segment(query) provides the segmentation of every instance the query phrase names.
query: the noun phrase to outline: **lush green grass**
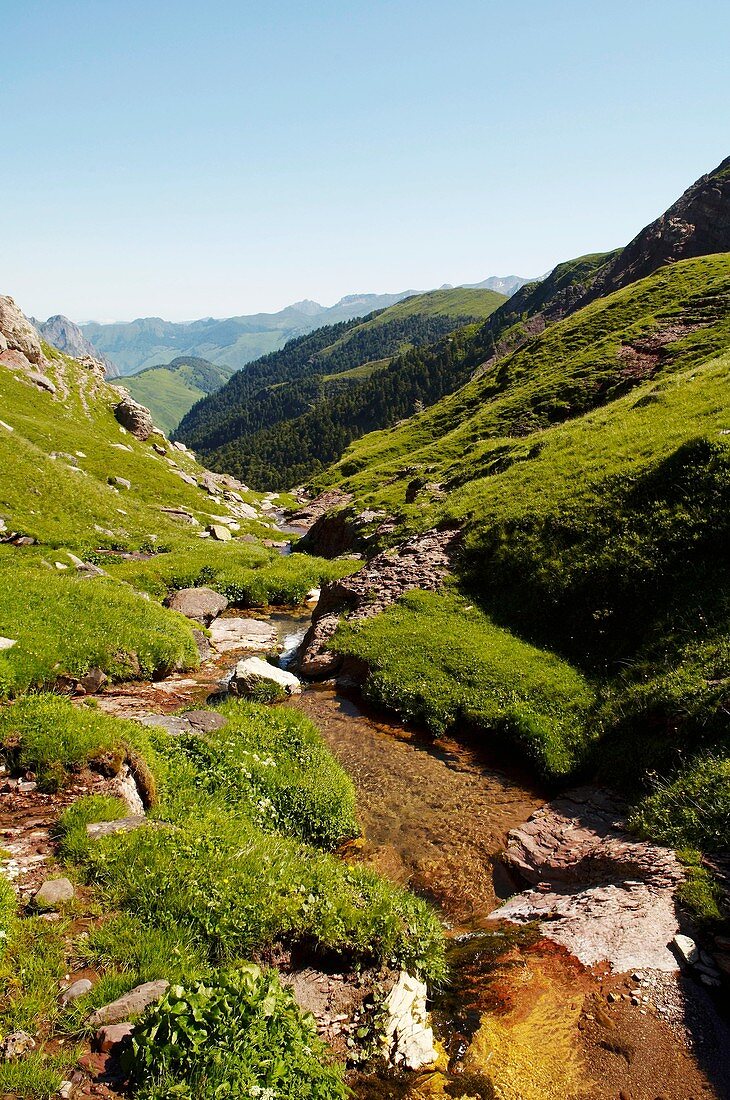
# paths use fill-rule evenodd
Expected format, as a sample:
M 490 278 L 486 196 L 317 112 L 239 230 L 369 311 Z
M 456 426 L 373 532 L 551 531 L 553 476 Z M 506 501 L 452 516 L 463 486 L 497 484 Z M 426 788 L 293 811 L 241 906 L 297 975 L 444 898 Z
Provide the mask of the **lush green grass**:
M 188 620 L 135 592 L 131 587 L 103 577 L 81 579 L 72 568 L 62 573 L 42 566 L 42 555 L 34 548 L 0 547 L 0 634 L 18 642 L 13 648 L 0 652 L 0 696 L 15 696 L 27 690 L 54 684 L 62 675 L 78 676 L 97 666 L 115 679 L 157 676 L 177 668 L 197 667 L 199 659 Z M 68 561 L 63 554 L 51 554 L 51 560 Z
M 296 837 L 325 848 L 335 848 L 344 838 L 357 836 L 360 830 L 355 816 L 354 793 L 350 779 L 325 746 L 315 726 L 290 709 L 247 706 L 230 699 L 216 708 L 227 717 L 227 726 L 204 737 L 192 736 L 180 740 L 184 751 L 195 768 L 198 782 L 204 789 L 221 796 L 232 811 L 243 811 L 260 827 Z
M 156 424 L 165 432 L 170 433 L 196 401 L 222 386 L 232 373 L 232 369 L 221 366 L 193 357 L 179 357 L 164 365 L 154 366 L 116 381 L 114 385 L 121 385 L 131 393 L 133 397 L 151 410 Z
M 151 773 L 158 775 L 164 771 L 162 760 L 155 750 L 147 728 L 135 722 L 112 718 L 90 707 L 74 707 L 63 697 L 48 693 L 25 696 L 12 705 L 0 708 L 0 751 L 13 770 L 36 772 L 40 786 L 53 790 L 63 785 L 71 774 L 91 763 L 104 760 L 106 771 L 128 761 L 137 769 L 149 799 L 154 802 L 156 785 Z
M 229 725 L 195 743 L 72 705 L 62 697 L 32 696 L 2 710 L 2 734 L 10 764 L 34 769 L 57 780 L 83 763 L 127 759 L 159 800 L 153 813 L 160 825 L 95 841 L 87 839 L 86 824 L 91 820 L 108 820 L 126 812 L 119 801 L 96 797 L 77 801 L 64 814 L 60 824 L 61 852 L 77 861 L 101 891 L 106 910 L 127 912 L 153 928 L 181 927 L 210 961 L 238 959 L 279 940 L 294 941 L 414 968 L 433 978 L 443 977 L 443 947 L 438 921 L 423 902 L 358 867 L 351 868 L 323 850 L 356 833 L 352 785 L 303 715 L 232 701 L 222 706 Z
M 602 777 L 641 799 L 654 772 L 663 783 L 635 820 L 660 839 L 706 848 L 716 846 L 730 789 L 725 763 L 728 754 L 727 687 L 730 680 L 730 579 L 726 549 L 730 532 L 730 405 L 727 394 L 730 374 L 730 256 L 720 255 L 681 262 L 591 305 L 549 329 L 431 409 L 386 432 L 374 433 L 351 448 L 340 463 L 317 481 L 319 488 L 335 484 L 356 496 L 352 508 L 382 507 L 399 521 L 389 540 L 447 521 L 465 528 L 465 551 L 456 565 L 457 580 L 492 623 L 537 647 L 529 660 L 539 672 L 550 649 L 590 678 L 599 699 L 583 734 Z M 442 483 L 448 494 L 438 502 L 423 496 L 405 504 L 408 483 L 417 478 Z M 393 705 L 410 707 L 410 684 L 399 691 L 394 659 L 387 689 Z M 684 324 L 654 361 L 649 354 L 653 335 Z M 438 684 L 449 675 L 451 655 L 441 651 L 427 678 Z M 408 659 L 426 665 L 435 631 L 424 625 L 425 655 Z
M 370 698 L 438 733 L 463 726 L 480 731 L 487 737 L 516 746 L 544 777 L 557 778 L 570 773 L 584 759 L 593 731 L 587 719 L 596 700 L 590 686 L 576 669 L 552 654 L 534 648 L 491 623 L 484 614 L 458 597 L 415 591 L 403 597 L 400 603 L 377 617 L 341 626 L 333 643 L 338 651 L 364 660 L 370 669 L 365 688 Z
M 147 560 L 123 562 L 108 568 L 115 577 L 126 580 L 136 588 L 162 599 L 170 591 L 186 587 L 209 586 L 227 596 L 230 602 L 245 607 L 273 605 L 293 606 L 302 602 L 312 587 L 352 572 L 359 564 L 354 561 L 328 561 L 299 554 L 283 556 L 258 544 L 233 543 L 221 544 L 213 556 L 207 543 L 197 544 L 170 554 L 161 554 Z

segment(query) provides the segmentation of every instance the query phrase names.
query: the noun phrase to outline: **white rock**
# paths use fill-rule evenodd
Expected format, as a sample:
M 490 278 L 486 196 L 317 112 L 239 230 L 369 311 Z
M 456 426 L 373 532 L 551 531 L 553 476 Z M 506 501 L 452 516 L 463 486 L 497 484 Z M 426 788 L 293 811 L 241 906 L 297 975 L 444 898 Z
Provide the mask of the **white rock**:
M 230 683 L 230 690 L 235 693 L 245 695 L 251 692 L 262 682 L 271 682 L 282 688 L 289 694 L 301 694 L 301 684 L 298 678 L 286 670 L 276 667 L 257 657 L 249 657 L 239 662 L 234 670 Z
M 17 644 L 17 640 L 3 637 L 0 637 L 0 651 L 4 650 L 8 650 Z
M 209 626 L 211 643 L 220 653 L 238 649 L 243 649 L 266 652 L 274 648 L 276 641 L 276 628 L 270 623 L 243 617 L 216 618 Z
M 693 939 L 683 934 L 677 933 L 673 939 L 673 943 L 683 958 L 688 964 L 693 965 L 699 961 L 699 950 Z

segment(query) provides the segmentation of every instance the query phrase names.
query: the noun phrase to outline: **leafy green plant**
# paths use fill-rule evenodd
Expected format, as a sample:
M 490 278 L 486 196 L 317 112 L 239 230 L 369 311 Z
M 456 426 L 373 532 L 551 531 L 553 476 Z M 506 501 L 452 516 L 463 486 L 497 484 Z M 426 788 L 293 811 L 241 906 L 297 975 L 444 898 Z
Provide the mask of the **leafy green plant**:
M 220 975 L 215 985 L 173 986 L 156 1006 L 151 1007 L 135 1027 L 125 1064 L 142 1097 L 184 1095 L 204 1100 L 222 1097 L 239 1098 L 257 1096 L 320 1100 L 343 1100 L 347 1096 L 341 1067 L 333 1064 L 322 1041 L 318 1038 L 312 1017 L 303 1016 L 289 991 L 283 990 L 274 971 L 262 971 L 251 963 Z M 182 1085 L 186 1091 L 172 1091 Z

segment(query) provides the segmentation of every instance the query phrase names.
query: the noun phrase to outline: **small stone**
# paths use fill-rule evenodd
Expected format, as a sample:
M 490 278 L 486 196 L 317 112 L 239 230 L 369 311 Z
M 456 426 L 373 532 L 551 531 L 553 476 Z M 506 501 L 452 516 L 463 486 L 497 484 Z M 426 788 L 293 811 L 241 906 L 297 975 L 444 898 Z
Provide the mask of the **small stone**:
M 59 1087 L 57 1094 L 62 1100 L 71 1100 L 76 1090 L 74 1082 L 69 1080 L 64 1080 Z
M 0 637 L 0 651 L 8 650 L 17 644 L 17 640 L 4 637 Z
M 84 978 L 74 982 L 63 991 L 61 999 L 64 1004 L 82 997 L 92 989 L 92 982 L 88 979 Z
M 55 909 L 68 903 L 74 898 L 75 891 L 71 882 L 66 878 L 59 878 L 55 879 L 49 879 L 44 882 L 34 896 L 35 906 L 40 909 Z
M 129 832 L 148 824 L 148 819 L 140 815 L 134 815 L 111 821 L 91 823 L 86 826 L 86 833 L 92 839 L 98 839 L 119 832 Z
M 79 683 L 87 694 L 95 694 L 107 682 L 108 678 L 106 674 L 99 668 L 93 668 L 79 678 Z
M 22 1030 L 18 1030 L 7 1035 L 0 1044 L 3 1060 L 8 1061 L 13 1061 L 22 1058 L 35 1048 L 36 1044 L 33 1038 L 26 1032 Z

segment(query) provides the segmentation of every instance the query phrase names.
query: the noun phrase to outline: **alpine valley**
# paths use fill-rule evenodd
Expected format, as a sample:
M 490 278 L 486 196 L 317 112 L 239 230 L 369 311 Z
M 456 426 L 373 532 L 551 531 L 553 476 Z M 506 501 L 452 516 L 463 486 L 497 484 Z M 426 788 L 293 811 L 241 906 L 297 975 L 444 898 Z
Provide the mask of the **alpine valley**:
M 730 1089 L 730 157 L 622 248 L 566 260 L 538 281 L 513 278 L 419 293 L 345 298 L 329 310 L 306 301 L 276 314 L 177 324 L 151 319 L 115 325 L 31 322 L 11 297 L 0 298 L 0 829 L 0 1097 L 158 1100 L 343 1100 L 347 1097 L 476 1100 L 722 1100 Z

